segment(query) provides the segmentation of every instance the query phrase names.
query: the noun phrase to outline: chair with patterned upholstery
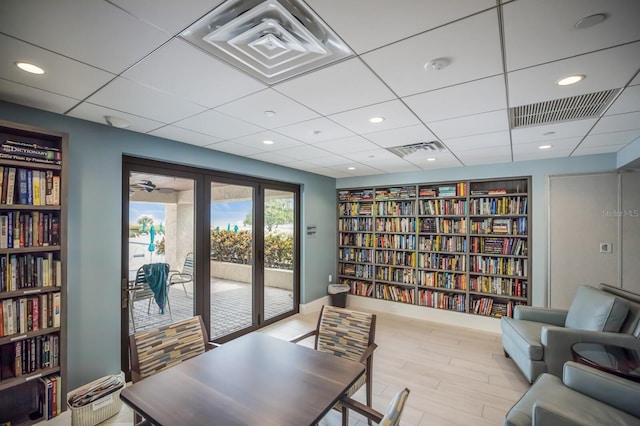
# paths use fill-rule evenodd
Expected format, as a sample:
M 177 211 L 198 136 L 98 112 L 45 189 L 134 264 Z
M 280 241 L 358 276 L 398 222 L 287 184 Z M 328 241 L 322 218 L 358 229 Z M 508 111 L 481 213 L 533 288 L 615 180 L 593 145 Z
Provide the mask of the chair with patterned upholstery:
M 347 392 L 348 398 L 357 392 L 362 386 L 366 384 L 366 403 L 368 407 L 372 407 L 373 353 L 377 346 L 374 342 L 375 336 L 376 315 L 332 306 L 323 306 L 321 311 L 316 329 L 292 339 L 291 342 L 297 342 L 315 335 L 314 349 L 325 352 L 329 352 L 337 356 L 349 359 L 364 364 L 366 368 L 365 373 Z M 339 402 L 334 408 L 338 410 L 342 409 Z
M 135 383 L 158 372 L 176 365 L 186 360 L 201 354 L 217 346 L 210 342 L 203 322 L 200 316 L 195 316 L 163 327 L 137 333 L 130 336 L 130 352 L 132 381 Z M 140 418 L 136 413 L 136 423 Z
M 396 394 L 389 404 L 389 405 L 385 414 L 379 412 L 356 401 L 349 397 L 344 397 L 340 400 L 343 408 L 342 417 L 342 426 L 348 426 L 348 409 L 351 409 L 382 426 L 398 426 L 406 400 L 410 392 L 410 391 L 407 387 Z

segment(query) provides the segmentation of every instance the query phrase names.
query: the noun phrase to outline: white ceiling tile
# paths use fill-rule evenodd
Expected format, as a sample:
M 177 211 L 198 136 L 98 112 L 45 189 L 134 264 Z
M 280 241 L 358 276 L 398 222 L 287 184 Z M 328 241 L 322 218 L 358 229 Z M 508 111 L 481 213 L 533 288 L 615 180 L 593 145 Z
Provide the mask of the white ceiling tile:
M 326 167 L 311 167 L 307 169 L 301 169 L 316 174 L 317 174 L 334 178 L 340 178 L 351 177 L 342 171 L 340 171 Z
M 605 115 L 611 115 L 631 112 L 640 111 L 640 85 L 636 86 L 632 86 L 625 88 L 619 96 L 607 111 Z
M 88 96 L 99 87 L 113 79 L 115 75 L 40 48 L 0 34 L 0 50 L 4 59 L 0 63 L 0 78 L 53 93 L 76 99 L 83 99 Z M 45 70 L 45 74 L 39 75 L 31 74 L 20 70 L 14 62 L 28 62 L 39 66 Z
M 511 107 L 544 101 L 551 99 L 557 99 L 605 90 L 623 87 L 640 67 L 640 42 L 601 51 L 508 73 L 509 89 L 509 101 Z M 559 86 L 555 84 L 559 79 L 574 74 L 582 74 L 587 77 L 579 83 L 567 86 Z
M 505 109 L 507 107 L 504 77 L 498 76 L 445 88 L 407 97 L 403 99 L 412 110 L 425 122 L 430 122 L 479 113 Z
M 283 150 L 287 150 L 294 147 L 306 146 L 304 143 L 288 137 L 269 131 L 264 131 L 255 133 L 237 138 L 235 138 L 231 141 L 239 143 L 269 152 Z M 273 144 L 269 145 L 263 143 L 266 139 L 274 142 Z
M 166 123 L 170 123 L 203 111 L 203 107 L 166 94 L 123 78 L 118 77 L 87 99 L 88 102 L 108 108 Z
M 104 1 L 57 0 L 53 2 L 46 1 L 35 4 L 31 1 L 15 0 L 2 0 L 0 4 L 0 27 L 4 33 L 113 73 L 120 73 L 169 39 L 170 35 L 160 29 L 140 20 L 121 9 Z
M 585 147 L 579 146 L 572 154 L 572 156 L 576 156 L 591 155 L 599 154 L 614 153 L 619 151 L 627 145 L 622 144 L 620 145 L 615 145 L 593 146 Z
M 241 156 L 249 156 L 258 154 L 265 151 L 261 150 L 252 148 L 245 145 L 230 141 L 224 141 L 206 146 L 206 148 L 212 149 L 212 150 L 224 152 Z
M 347 167 L 345 171 L 349 176 L 364 176 L 380 174 L 380 170 L 363 164 L 357 163 L 353 163 L 353 169 Z M 342 169 L 338 168 L 336 169 L 339 171 Z
M 636 85 L 640 85 L 640 72 L 638 75 L 637 73 L 635 77 L 630 84 L 631 86 Z
M 287 156 L 300 160 L 312 162 L 314 158 L 319 158 L 325 156 L 331 153 L 315 147 L 310 145 L 304 145 L 302 146 L 294 147 L 287 150 Z
M 399 173 L 412 172 L 421 170 L 421 168 L 409 162 L 399 158 L 393 161 L 385 160 L 369 161 L 365 164 L 375 169 L 379 170 L 385 173 Z
M 531 155 L 537 158 L 551 158 L 557 156 L 562 157 L 567 156 L 577 147 L 581 140 L 581 138 L 572 138 L 558 139 L 550 143 L 552 147 L 548 149 L 539 149 L 540 143 L 534 143 L 520 144 L 513 147 L 514 161 L 520 161 L 522 155 Z
M 252 94 L 240 99 L 215 108 L 215 110 L 240 119 L 251 122 L 265 128 L 271 129 L 319 117 L 317 114 L 304 106 L 271 89 L 267 89 L 256 93 Z M 272 115 L 267 115 L 267 111 L 276 113 Z
M 561 148 L 550 150 L 540 150 L 534 147 L 530 150 L 525 152 L 522 148 L 527 145 L 523 145 L 518 147 L 518 151 L 516 151 L 516 147 L 514 147 L 514 161 L 525 161 L 546 159 L 555 158 L 561 158 L 568 157 L 573 152 L 573 148 Z
M 212 110 L 208 110 L 199 114 L 174 123 L 175 126 L 192 130 L 217 137 L 224 140 L 231 139 L 250 134 L 259 132 L 265 130 L 246 122 L 217 112 Z
M 590 134 L 594 134 L 609 133 L 619 131 L 640 129 L 640 112 L 634 112 L 630 113 L 606 116 L 605 116 L 600 119 L 593 129 Z
M 133 115 L 85 102 L 83 102 L 71 110 L 67 115 L 78 118 L 106 125 L 108 125 L 105 118 L 107 116 L 114 116 L 127 121 L 131 125 L 125 129 L 132 131 L 146 133 L 163 126 L 164 124 L 160 122 Z
M 406 145 L 423 142 L 433 141 L 437 139 L 435 135 L 430 131 L 424 125 L 420 124 L 421 125 L 410 126 L 366 134 L 366 139 L 371 141 L 382 147 L 393 147 Z
M 302 170 L 310 170 L 308 169 L 317 170 L 322 169 L 313 163 L 308 161 L 299 160 L 296 160 L 282 164 L 284 165 L 291 168 Z
M 633 130 L 600 134 L 590 135 L 584 138 L 580 146 L 584 148 L 591 147 L 613 145 L 626 145 L 634 141 L 640 137 L 640 129 L 636 130 Z
M 327 167 L 339 166 L 353 163 L 353 160 L 336 154 L 325 156 L 311 159 L 308 161 L 318 166 Z
M 511 150 L 509 146 L 499 147 L 494 147 L 496 146 L 479 149 L 456 152 L 456 155 L 464 165 L 468 166 L 472 165 L 511 162 Z
M 327 115 L 343 111 L 390 100 L 396 96 L 358 59 L 354 58 L 320 70 L 295 78 L 274 86 L 276 90 L 304 104 L 323 115 Z
M 367 164 L 374 161 L 376 162 L 381 161 L 388 161 L 392 162 L 400 158 L 398 156 L 384 149 L 375 149 L 371 150 L 368 150 L 351 152 L 343 154 L 345 158 L 351 159 L 351 160 Z
M 175 0 L 138 0 L 134 1 L 126 0 L 108 0 L 112 3 L 123 9 L 142 20 L 146 21 L 163 29 L 170 34 L 177 34 L 194 22 L 193 19 L 204 15 L 224 1 L 220 0 L 193 0 L 176 2 Z
M 291 158 L 286 155 L 287 151 L 264 152 L 256 154 L 248 155 L 248 157 L 261 161 L 267 162 L 275 164 L 279 164 L 283 165 L 295 161 L 295 158 Z
M 361 136 L 355 136 L 323 142 L 314 145 L 314 146 L 333 153 L 341 154 L 366 150 L 373 150 L 379 148 L 379 147 Z
M 506 110 L 499 110 L 486 113 L 482 113 L 445 120 L 427 123 L 430 129 L 441 139 L 448 139 L 478 134 L 489 133 L 508 130 L 509 126 L 508 114 Z
M 355 135 L 351 131 L 324 117 L 314 119 L 278 128 L 277 127 L 276 132 L 307 143 L 312 144 L 334 139 L 342 138 Z
M 79 101 L 75 99 L 34 88 L 9 81 L 0 79 L 0 99 L 5 101 L 43 110 L 62 114 L 78 103 Z
M 518 0 L 505 5 L 503 9 L 507 65 L 509 71 L 613 46 L 640 39 L 640 27 L 637 23 L 640 12 L 640 3 L 635 0 L 618 0 L 605 2 L 597 0 Z M 609 16 L 603 23 L 584 29 L 576 29 L 575 24 L 581 19 L 597 13 L 605 13 Z M 616 68 L 606 64 L 611 69 Z
M 458 167 L 463 165 L 451 152 L 445 151 L 436 153 L 430 153 L 418 152 L 404 158 L 408 161 L 424 170 L 435 169 L 450 167 Z M 429 160 L 433 158 L 436 160 Z
M 490 0 L 457 0 L 454 7 L 449 7 L 448 3 L 435 0 L 406 0 L 400 5 L 391 5 L 387 0 L 351 0 L 346 2 L 339 0 L 307 0 L 308 4 L 358 53 L 363 52 L 447 23 L 472 14 L 484 9 L 495 6 L 495 2 Z
M 509 134 L 506 130 L 502 132 L 489 133 L 443 140 L 444 144 L 452 151 L 456 154 L 460 151 L 475 150 L 492 147 L 507 147 L 510 145 Z
M 598 119 L 585 119 L 566 122 L 561 122 L 549 124 L 512 129 L 511 134 L 513 144 L 524 144 L 536 142 L 544 143 L 559 139 L 582 136 L 586 134 L 593 126 Z
M 256 80 L 185 42 L 174 38 L 123 74 L 126 78 L 157 89 L 164 92 L 181 98 L 190 100 L 201 105 L 211 108 L 242 97 L 265 88 L 264 84 Z
M 149 132 L 152 135 L 186 143 L 198 146 L 203 146 L 222 141 L 220 139 L 212 136 L 168 125 Z
M 356 133 L 363 134 L 420 124 L 420 122 L 412 112 L 403 103 L 398 100 L 393 100 L 328 116 L 330 119 L 337 122 L 346 128 Z M 374 117 L 383 117 L 384 121 L 377 123 L 372 123 L 368 120 Z
M 381 48 L 363 56 L 363 58 L 379 76 L 389 84 L 400 97 L 499 74 L 503 72 L 497 11 L 493 9 L 488 11 Z M 436 58 L 446 58 L 451 62 L 446 68 L 441 70 L 425 69 L 425 64 Z

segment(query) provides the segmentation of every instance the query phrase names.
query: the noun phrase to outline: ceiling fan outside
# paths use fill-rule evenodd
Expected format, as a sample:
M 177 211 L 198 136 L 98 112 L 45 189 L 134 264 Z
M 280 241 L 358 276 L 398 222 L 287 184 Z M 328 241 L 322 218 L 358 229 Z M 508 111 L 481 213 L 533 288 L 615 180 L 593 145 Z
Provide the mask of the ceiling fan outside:
M 175 192 L 175 189 L 171 188 L 159 188 L 152 182 L 148 180 L 143 180 L 136 183 L 130 184 L 130 191 L 140 191 L 151 192 L 156 191 L 165 194 L 169 194 Z

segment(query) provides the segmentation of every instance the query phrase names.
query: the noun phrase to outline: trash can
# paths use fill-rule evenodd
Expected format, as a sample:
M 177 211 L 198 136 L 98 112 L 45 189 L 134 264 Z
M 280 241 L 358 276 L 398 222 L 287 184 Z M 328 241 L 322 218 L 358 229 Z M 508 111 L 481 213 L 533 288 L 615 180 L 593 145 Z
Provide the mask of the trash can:
M 343 284 L 328 284 L 328 293 L 330 296 L 331 301 L 331 305 L 337 307 L 345 308 L 346 306 L 347 295 L 350 290 L 350 286 Z

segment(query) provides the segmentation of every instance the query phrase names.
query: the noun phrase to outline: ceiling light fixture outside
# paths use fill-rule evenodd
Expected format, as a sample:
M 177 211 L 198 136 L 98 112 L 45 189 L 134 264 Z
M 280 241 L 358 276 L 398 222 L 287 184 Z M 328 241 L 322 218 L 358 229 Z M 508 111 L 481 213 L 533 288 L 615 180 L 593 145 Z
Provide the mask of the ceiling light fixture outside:
M 270 145 L 274 144 L 274 141 L 270 140 L 265 140 L 264 139 L 263 144 L 268 145 Z
M 445 58 L 437 58 L 427 62 L 423 67 L 427 70 L 440 70 L 448 66 L 450 63 L 449 59 Z
M 557 81 L 556 82 L 557 85 L 562 86 L 571 85 L 579 82 L 586 78 L 584 75 L 572 75 L 565 77 Z
M 372 123 L 375 124 L 377 124 L 382 122 L 386 119 L 383 117 L 373 117 L 368 120 Z
M 275 116 L 277 112 L 268 110 L 263 112 L 265 113 L 264 114 L 269 117 Z
M 436 158 L 427 158 L 427 161 L 431 162 L 436 161 Z
M 260 79 L 269 85 L 353 55 L 353 53 L 341 39 L 324 23 L 318 15 L 301 0 L 228 0 L 182 33 L 180 37 L 242 70 Z
M 347 168 L 349 169 L 347 170 L 355 170 L 356 168 L 352 166 Z
M 124 119 L 116 116 L 104 116 L 106 123 L 113 127 L 120 128 L 124 129 L 130 127 L 131 123 Z
M 544 150 L 552 148 L 552 145 L 541 145 L 538 147 L 540 150 Z
M 575 29 L 585 29 L 594 26 L 603 22 L 607 18 L 607 14 L 601 13 L 597 14 L 591 15 L 579 20 L 575 25 Z
M 26 72 L 33 74 L 40 75 L 45 74 L 45 70 L 40 67 L 36 65 L 30 63 L 24 62 L 15 62 L 15 65 L 20 69 Z

